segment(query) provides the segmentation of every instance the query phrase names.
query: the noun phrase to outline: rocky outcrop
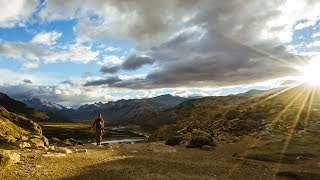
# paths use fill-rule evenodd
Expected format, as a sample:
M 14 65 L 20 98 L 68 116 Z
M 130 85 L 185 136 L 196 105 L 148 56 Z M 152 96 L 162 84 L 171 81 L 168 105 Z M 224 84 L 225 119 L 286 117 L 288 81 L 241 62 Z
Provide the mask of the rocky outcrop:
M 29 119 L 14 113 L 7 111 L 4 107 L 0 106 L 0 141 L 7 143 L 14 143 L 18 140 L 25 139 L 30 136 L 33 135 L 42 136 L 42 131 L 40 126 L 31 120 Z

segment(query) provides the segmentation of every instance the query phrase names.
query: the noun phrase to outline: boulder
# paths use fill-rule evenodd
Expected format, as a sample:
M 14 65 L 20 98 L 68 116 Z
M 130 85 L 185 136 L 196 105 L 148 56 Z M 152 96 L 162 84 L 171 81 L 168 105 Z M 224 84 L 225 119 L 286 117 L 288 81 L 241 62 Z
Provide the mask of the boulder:
M 59 139 L 55 137 L 52 137 L 50 140 L 50 144 L 54 145 L 58 145 L 62 144 L 62 141 Z
M 70 139 L 67 139 L 63 141 L 62 146 L 69 147 L 67 146 L 72 146 L 76 145 L 72 142 L 68 140 Z
M 31 143 L 32 148 L 39 149 L 40 148 L 44 148 L 45 147 L 44 143 L 41 139 L 37 138 L 32 138 L 28 140 L 30 141 L 28 142 L 32 142 Z
M 27 148 L 31 148 L 32 147 L 30 142 L 26 141 L 17 141 L 15 144 L 15 146 L 21 149 Z
M 18 163 L 20 160 L 20 154 L 12 152 L 5 150 L 0 150 L 0 167 L 5 168 L 6 168 L 12 165 L 13 164 Z
M 42 136 L 41 139 L 44 143 L 45 146 L 49 146 L 49 140 L 44 136 Z
M 153 143 L 148 143 L 147 148 L 147 150 L 154 152 L 158 152 L 173 153 L 177 151 L 174 147 L 168 146 L 160 142 L 151 142 Z
M 77 143 L 77 145 L 84 145 L 82 141 L 80 140 L 78 140 Z
M 55 153 L 56 152 L 67 154 L 71 154 L 73 152 L 71 150 L 65 147 L 58 147 L 55 149 Z
M 73 138 L 68 138 L 70 139 L 66 139 L 74 145 L 77 144 L 77 140 Z

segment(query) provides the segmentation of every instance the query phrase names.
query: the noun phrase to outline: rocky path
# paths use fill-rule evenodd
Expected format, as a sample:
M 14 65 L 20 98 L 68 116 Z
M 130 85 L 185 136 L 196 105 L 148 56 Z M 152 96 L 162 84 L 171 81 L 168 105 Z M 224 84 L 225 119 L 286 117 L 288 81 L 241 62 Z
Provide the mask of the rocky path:
M 214 150 L 207 151 L 207 150 L 185 148 L 185 145 L 175 146 L 174 147 L 166 146 L 163 142 L 151 143 L 123 144 L 115 145 L 106 145 L 101 147 L 90 145 L 85 145 L 87 152 L 78 152 L 71 148 L 72 154 L 54 153 L 48 153 L 43 150 L 17 150 L 21 155 L 21 161 L 15 165 L 6 170 L 0 170 L 0 175 L 1 179 L 273 179 L 276 171 L 301 172 L 307 172 L 311 170 L 315 172 L 320 171 L 319 163 L 320 159 L 316 158 L 296 164 L 281 164 L 279 167 L 277 163 L 252 160 L 243 160 L 232 157 L 234 153 L 243 153 L 253 144 L 251 140 L 243 140 L 236 143 L 230 144 L 218 144 Z M 289 179 L 280 177 L 275 176 L 278 179 Z

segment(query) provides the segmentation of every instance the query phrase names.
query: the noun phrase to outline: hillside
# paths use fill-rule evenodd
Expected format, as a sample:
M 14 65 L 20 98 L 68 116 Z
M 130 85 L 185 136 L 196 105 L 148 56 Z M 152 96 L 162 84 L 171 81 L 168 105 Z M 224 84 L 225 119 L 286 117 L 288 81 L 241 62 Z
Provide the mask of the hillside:
M 303 130 L 317 130 L 316 125 L 317 121 L 320 117 L 319 109 L 320 109 L 320 88 L 304 85 L 292 88 L 280 89 L 264 95 L 254 96 L 234 95 L 219 97 L 206 97 L 194 100 L 190 100 L 160 114 L 153 120 L 160 124 L 174 123 L 171 125 L 167 125 L 160 128 L 151 139 L 157 139 L 164 140 L 170 136 L 178 135 L 187 133 L 193 129 L 199 129 L 209 133 L 219 139 L 228 139 L 228 137 L 234 137 L 257 132 L 282 134 L 296 132 Z
M 9 143 L 15 142 L 16 139 L 20 139 L 24 136 L 27 137 L 31 135 L 41 135 L 42 133 L 41 128 L 40 126 L 29 119 L 11 112 L 7 111 L 4 107 L 0 106 L 0 142 L 4 142 Z
M 50 118 L 45 113 L 37 111 L 34 109 L 19 101 L 17 101 L 11 98 L 5 94 L 1 93 L 0 94 L 0 105 L 2 106 L 6 109 L 11 112 L 22 116 L 27 117 L 33 120 L 38 121 L 46 121 Z
M 40 111 L 46 112 L 46 114 L 56 121 L 65 122 L 70 121 L 70 119 L 75 120 L 83 121 L 84 120 L 92 120 L 98 113 L 102 113 L 105 118 L 109 124 L 123 124 L 130 123 L 134 124 L 143 125 L 147 124 L 151 122 L 151 118 L 163 111 L 173 107 L 179 104 L 188 100 L 188 98 L 181 97 L 168 95 L 164 95 L 152 98 L 138 99 L 121 100 L 113 102 L 104 103 L 98 102 L 91 104 L 87 104 L 83 105 L 76 109 L 68 108 L 61 105 L 49 102 L 34 98 L 22 101 L 30 107 L 34 108 Z

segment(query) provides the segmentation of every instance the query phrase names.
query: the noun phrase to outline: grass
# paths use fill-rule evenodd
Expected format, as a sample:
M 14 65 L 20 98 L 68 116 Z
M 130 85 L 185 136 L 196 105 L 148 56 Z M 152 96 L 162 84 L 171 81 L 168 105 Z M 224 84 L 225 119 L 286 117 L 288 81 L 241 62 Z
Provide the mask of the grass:
M 77 123 L 54 123 L 43 122 L 39 123 L 42 128 L 43 132 L 43 135 L 47 137 L 49 139 L 53 137 L 57 137 L 61 140 L 66 140 L 64 139 L 72 138 L 86 142 L 91 141 L 95 139 L 95 130 L 91 131 L 91 124 Z M 107 129 L 104 135 L 104 139 L 110 139 L 123 138 L 138 137 L 140 136 L 128 130 L 112 130 L 107 128 Z

